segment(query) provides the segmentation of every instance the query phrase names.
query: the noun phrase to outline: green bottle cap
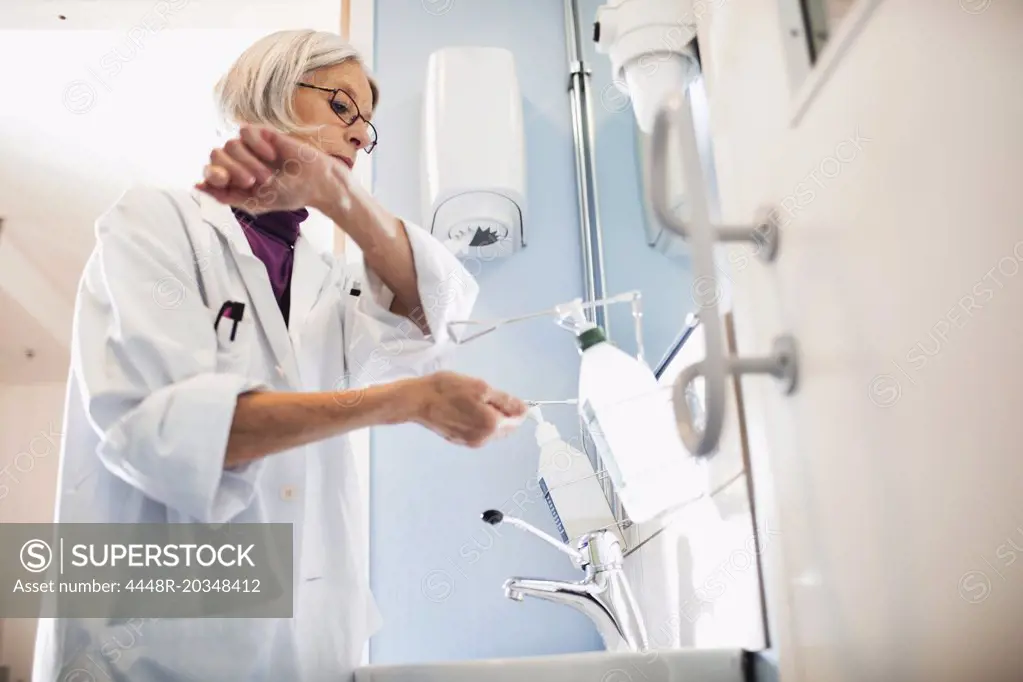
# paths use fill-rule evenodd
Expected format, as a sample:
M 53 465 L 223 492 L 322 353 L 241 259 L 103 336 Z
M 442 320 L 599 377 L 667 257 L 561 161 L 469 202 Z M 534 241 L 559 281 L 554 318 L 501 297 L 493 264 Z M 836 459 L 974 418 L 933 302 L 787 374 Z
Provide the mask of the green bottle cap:
M 603 331 L 600 327 L 594 327 L 584 331 L 577 336 L 577 342 L 581 352 L 585 351 L 593 346 L 607 341 L 606 337 Z

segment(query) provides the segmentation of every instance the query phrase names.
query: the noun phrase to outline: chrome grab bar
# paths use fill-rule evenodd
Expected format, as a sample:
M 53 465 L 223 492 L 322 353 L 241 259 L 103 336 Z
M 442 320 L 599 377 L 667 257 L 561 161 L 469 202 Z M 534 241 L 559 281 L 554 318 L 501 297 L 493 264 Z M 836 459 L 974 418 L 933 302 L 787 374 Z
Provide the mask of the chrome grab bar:
M 680 91 L 669 96 L 658 111 L 652 135 L 650 160 L 651 198 L 653 213 L 662 224 L 690 244 L 694 282 L 709 285 L 712 292 L 719 291 L 715 270 L 714 247 L 716 242 L 749 242 L 755 245 L 755 253 L 767 263 L 777 256 L 780 234 L 777 210 L 765 208 L 755 225 L 713 225 L 710 220 L 706 186 L 697 143 L 691 107 L 686 92 Z M 684 369 L 676 379 L 673 391 L 673 402 L 679 435 L 688 451 L 697 456 L 710 455 L 717 450 L 724 422 L 727 375 L 769 374 L 781 380 L 783 392 L 790 393 L 795 390 L 798 373 L 798 355 L 795 340 L 786 335 L 775 339 L 773 354 L 764 357 L 744 358 L 727 355 L 718 306 L 718 297 L 715 292 L 708 301 L 697 301 L 704 331 L 705 359 Z M 681 145 L 683 175 L 691 197 L 692 214 L 690 222 L 683 221 L 672 209 L 668 189 L 668 170 L 669 134 L 673 128 L 678 129 Z M 700 376 L 704 378 L 705 423 L 701 429 L 695 425 L 686 394 L 690 383 Z

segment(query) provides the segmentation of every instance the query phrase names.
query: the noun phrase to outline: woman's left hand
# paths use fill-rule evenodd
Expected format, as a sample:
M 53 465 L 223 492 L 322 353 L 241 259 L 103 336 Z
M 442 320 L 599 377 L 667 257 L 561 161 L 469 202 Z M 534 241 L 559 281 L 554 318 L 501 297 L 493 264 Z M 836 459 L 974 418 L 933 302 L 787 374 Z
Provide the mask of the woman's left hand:
M 326 207 L 351 205 L 353 193 L 358 194 L 358 185 L 347 166 L 312 145 L 271 129 L 253 126 L 243 126 L 239 135 L 211 153 L 210 162 L 204 170 L 204 181 L 195 186 L 222 203 L 240 208 L 253 215 L 280 210 L 294 210 L 311 207 L 321 210 Z

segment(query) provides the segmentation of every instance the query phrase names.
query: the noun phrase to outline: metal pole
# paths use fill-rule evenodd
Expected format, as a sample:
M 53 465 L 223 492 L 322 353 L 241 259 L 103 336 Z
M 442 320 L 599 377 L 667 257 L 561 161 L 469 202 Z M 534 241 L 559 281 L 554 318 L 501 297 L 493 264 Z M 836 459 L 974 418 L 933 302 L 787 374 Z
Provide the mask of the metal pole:
M 578 29 L 578 8 L 576 0 L 564 0 L 565 30 L 570 73 L 569 88 L 575 153 L 585 296 L 588 301 L 598 300 L 606 296 L 603 253 L 595 170 L 592 106 L 590 100 L 588 87 L 590 71 L 584 60 Z M 587 311 L 587 317 L 603 328 L 606 334 L 610 337 L 606 312 L 602 307 Z
M 585 296 L 590 302 L 606 298 L 603 251 L 595 167 L 593 124 L 593 114 L 589 92 L 590 71 L 585 62 L 578 29 L 579 23 L 578 4 L 576 0 L 564 0 L 566 45 L 569 64 L 569 88 L 575 155 Z M 614 517 L 621 524 L 625 519 L 625 511 L 615 492 L 605 465 L 598 456 L 595 467 L 602 480 L 605 495 L 612 506 Z M 610 339 L 611 335 L 605 306 L 598 306 L 586 311 L 587 318 L 602 328 Z M 580 428 L 583 435 L 587 433 L 585 428 Z

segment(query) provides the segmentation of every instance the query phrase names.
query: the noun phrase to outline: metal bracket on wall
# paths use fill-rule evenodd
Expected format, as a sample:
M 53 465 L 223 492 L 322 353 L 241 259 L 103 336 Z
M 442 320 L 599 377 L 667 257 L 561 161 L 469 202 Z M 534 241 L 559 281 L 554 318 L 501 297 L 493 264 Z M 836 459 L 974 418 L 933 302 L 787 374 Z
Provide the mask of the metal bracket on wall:
M 764 262 L 771 262 L 779 255 L 780 231 L 777 210 L 770 206 L 763 208 L 752 225 L 714 225 L 710 221 L 706 187 L 694 127 L 691 106 L 685 91 L 669 96 L 656 115 L 650 155 L 651 197 L 653 212 L 664 226 L 691 244 L 694 281 L 713 294 L 708 300 L 696 302 L 700 309 L 698 315 L 703 320 L 706 355 L 704 359 L 684 369 L 675 381 L 673 402 L 679 434 L 687 450 L 697 456 L 709 455 L 716 451 L 723 428 L 727 377 L 748 374 L 768 374 L 780 380 L 783 392 L 787 394 L 795 390 L 798 376 L 798 349 L 794 338 L 787 336 L 776 338 L 770 355 L 750 358 L 731 356 L 726 349 L 718 308 L 719 293 L 714 256 L 714 245 L 719 242 L 745 242 L 753 245 L 757 256 Z M 683 222 L 671 209 L 667 187 L 667 160 L 671 128 L 676 127 L 681 145 L 683 174 L 693 199 L 692 220 Z M 704 424 L 696 426 L 687 398 L 691 384 L 698 376 L 704 379 Z
M 578 75 L 583 75 L 588 76 L 592 75 L 592 70 L 585 62 L 578 60 L 572 60 L 569 65 L 569 90 L 575 87 L 574 77 Z

